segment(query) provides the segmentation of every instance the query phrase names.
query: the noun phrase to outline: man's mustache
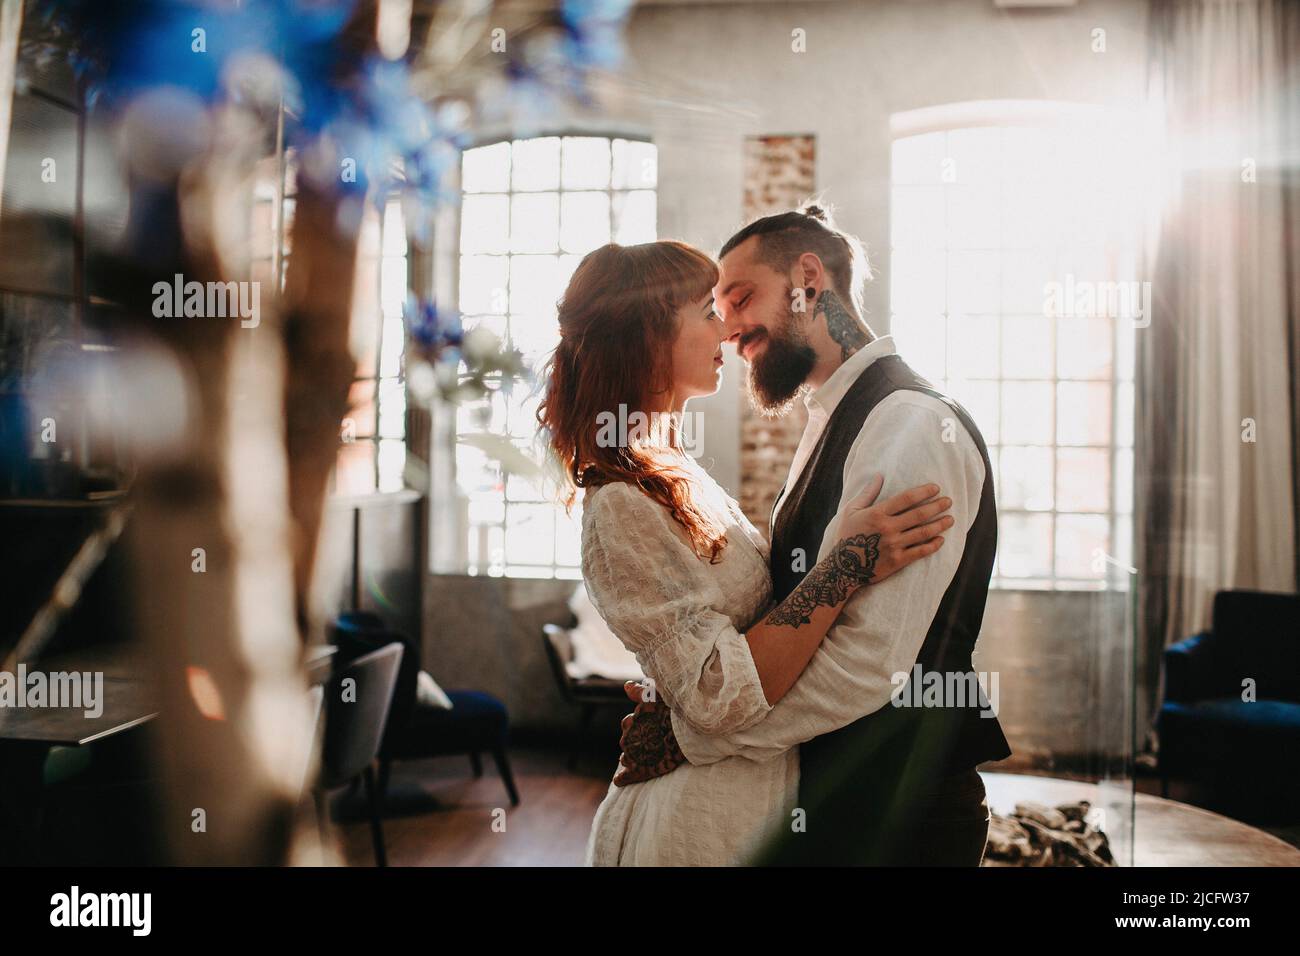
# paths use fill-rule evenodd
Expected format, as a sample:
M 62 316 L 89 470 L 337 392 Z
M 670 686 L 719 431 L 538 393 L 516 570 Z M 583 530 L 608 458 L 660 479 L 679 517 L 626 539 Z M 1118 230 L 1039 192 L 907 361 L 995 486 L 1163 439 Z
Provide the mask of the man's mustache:
M 744 351 L 748 345 L 766 336 L 767 332 L 763 329 L 755 329 L 742 335 L 738 341 L 737 346 L 738 351 L 743 358 Z

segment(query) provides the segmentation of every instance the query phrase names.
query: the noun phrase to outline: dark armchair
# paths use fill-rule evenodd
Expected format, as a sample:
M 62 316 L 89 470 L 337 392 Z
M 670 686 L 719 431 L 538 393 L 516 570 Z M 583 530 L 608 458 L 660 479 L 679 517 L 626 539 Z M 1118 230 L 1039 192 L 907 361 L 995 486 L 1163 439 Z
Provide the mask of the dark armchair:
M 386 797 L 393 761 L 468 754 L 475 776 L 482 775 L 481 753 L 485 751 L 492 756 L 513 807 L 521 803 L 508 756 L 509 718 L 505 705 L 490 694 L 472 690 L 446 690 L 453 707 L 448 711 L 417 704 L 417 688 L 420 665 L 419 647 L 412 638 L 387 630 L 381 618 L 370 612 L 350 612 L 339 616 L 331 630 L 331 638 L 340 648 L 340 658 L 345 661 L 358 651 L 395 641 L 403 645 L 405 652 L 393 697 L 392 712 L 385 731 L 379 755 L 378 790 L 381 802 Z
M 1256 821 L 1292 822 L 1300 817 L 1300 595 L 1225 590 L 1216 596 L 1211 630 L 1185 639 L 1165 650 L 1165 700 L 1157 719 L 1160 747 L 1159 769 L 1166 793 L 1170 777 L 1189 780 L 1209 790 L 1217 807 Z M 1245 698 L 1247 688 L 1253 688 L 1253 700 Z
M 569 629 L 553 624 L 544 624 L 543 629 L 544 646 L 552 672 L 562 696 L 566 702 L 580 708 L 579 724 L 574 736 L 568 759 L 568 769 L 573 770 L 576 766 L 578 750 L 583 742 L 594 714 L 601 708 L 620 707 L 624 713 L 630 712 L 632 706 L 623 690 L 624 682 L 600 677 L 575 678 L 569 672 L 568 666 L 575 656 Z

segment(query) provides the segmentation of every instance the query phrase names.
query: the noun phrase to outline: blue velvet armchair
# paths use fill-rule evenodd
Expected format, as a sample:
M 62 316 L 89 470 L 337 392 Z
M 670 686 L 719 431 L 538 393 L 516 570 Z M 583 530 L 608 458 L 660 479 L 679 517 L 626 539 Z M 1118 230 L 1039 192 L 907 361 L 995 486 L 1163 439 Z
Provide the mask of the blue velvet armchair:
M 1300 595 L 1226 590 L 1216 595 L 1211 629 L 1175 644 L 1165 650 L 1165 701 L 1156 720 L 1160 743 L 1159 769 L 1166 792 L 1170 777 L 1190 781 L 1204 788 L 1217 808 L 1259 822 L 1294 822 L 1300 819 Z M 1249 681 L 1253 681 L 1253 700 L 1244 700 Z

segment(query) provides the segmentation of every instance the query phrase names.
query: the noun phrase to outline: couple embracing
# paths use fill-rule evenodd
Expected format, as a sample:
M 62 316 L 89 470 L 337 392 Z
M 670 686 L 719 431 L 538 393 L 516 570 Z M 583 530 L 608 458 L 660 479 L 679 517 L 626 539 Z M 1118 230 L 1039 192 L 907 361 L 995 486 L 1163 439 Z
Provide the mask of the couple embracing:
M 837 229 L 823 209 L 810 206 L 752 222 L 723 245 L 717 260 L 680 241 L 603 247 L 583 258 L 559 303 L 560 342 L 551 360 L 539 420 L 565 474 L 569 504 L 583 488 L 582 568 L 590 596 L 614 634 L 634 653 L 648 681 L 626 687 L 636 710 L 624 720 L 621 764 L 593 822 L 586 862 L 597 866 L 782 864 L 979 865 L 987 836 L 988 809 L 977 763 L 1009 757 L 1008 743 L 982 694 L 929 706 L 898 706 L 914 699 L 895 675 L 971 676 L 997 541 L 993 477 L 985 442 L 967 412 L 915 373 L 862 319 L 862 289 L 870 274 L 859 240 Z M 687 401 L 719 389 L 723 341 L 732 341 L 748 367 L 749 398 L 763 415 L 781 415 L 802 394 L 808 421 L 773 513 L 770 543 L 682 446 L 680 426 Z M 598 417 L 622 406 L 642 412 L 656 425 L 623 442 L 599 441 Z

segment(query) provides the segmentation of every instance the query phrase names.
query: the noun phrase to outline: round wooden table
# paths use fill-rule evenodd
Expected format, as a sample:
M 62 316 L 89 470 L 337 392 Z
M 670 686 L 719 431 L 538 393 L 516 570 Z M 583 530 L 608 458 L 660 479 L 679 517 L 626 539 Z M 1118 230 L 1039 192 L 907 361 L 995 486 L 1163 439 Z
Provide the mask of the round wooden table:
M 1138 792 L 1134 812 L 1134 866 L 1300 866 L 1300 850 L 1272 835 L 1249 825 L 1197 807 Z M 1034 802 L 1051 806 L 1085 799 L 1095 806 L 1102 804 L 1096 784 L 1059 778 L 1003 773 L 982 773 L 991 810 L 1003 815 L 1011 814 L 1017 802 Z

